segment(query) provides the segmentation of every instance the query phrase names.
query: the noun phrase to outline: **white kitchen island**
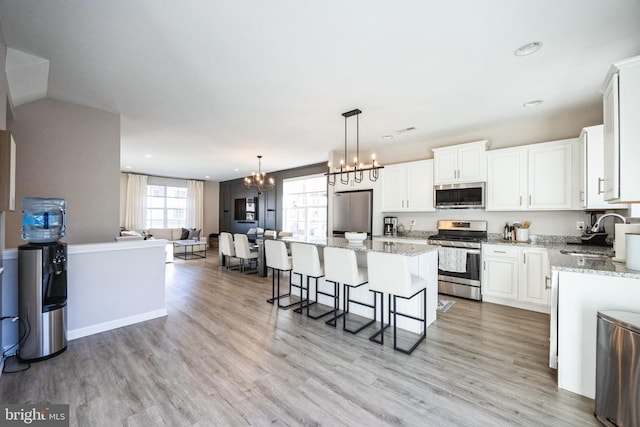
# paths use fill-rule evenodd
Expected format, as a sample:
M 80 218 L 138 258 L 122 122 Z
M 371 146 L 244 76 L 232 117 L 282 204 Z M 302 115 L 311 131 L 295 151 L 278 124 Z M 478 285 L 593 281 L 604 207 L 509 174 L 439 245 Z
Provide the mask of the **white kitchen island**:
M 426 293 L 427 297 L 427 326 L 435 322 L 438 299 L 438 257 L 437 246 L 432 246 L 421 244 L 364 240 L 363 244 L 351 244 L 344 238 L 334 237 L 303 240 L 291 237 L 277 239 L 289 243 L 293 242 L 314 244 L 318 247 L 321 257 L 323 248 L 327 246 L 351 249 L 355 251 L 359 267 L 366 267 L 366 253 L 372 251 L 403 255 L 409 257 L 409 261 L 411 273 L 425 279 L 427 283 Z M 417 297 L 410 300 L 398 299 L 397 305 L 398 311 L 418 317 L 423 316 L 421 300 Z M 398 317 L 397 327 L 416 333 L 421 333 L 421 324 L 415 321 Z M 372 295 L 366 286 L 350 290 L 350 298 L 362 301 L 372 301 Z M 373 318 L 371 309 L 352 304 L 351 313 L 369 318 Z M 319 294 L 318 303 L 333 306 L 333 301 L 328 297 Z M 325 282 L 324 279 L 319 279 L 319 287 L 326 289 L 332 288 L 334 284 Z M 292 274 L 293 283 L 299 283 L 300 276 Z M 294 287 L 292 291 L 296 296 L 299 289 Z M 312 298 L 316 293 L 310 290 L 309 294 Z M 385 301 L 385 308 L 387 308 L 387 295 L 384 295 Z M 343 303 L 341 294 L 339 303 L 341 308 Z M 385 323 L 389 320 L 385 311 Z M 306 278 L 302 277 L 303 283 L 306 283 Z M 311 287 L 315 282 L 311 280 Z
M 558 387 L 591 398 L 595 398 L 597 311 L 612 310 L 640 312 L 640 271 L 628 270 L 623 263 L 615 263 L 607 259 L 590 259 L 556 253 L 551 256 L 553 274 L 550 353 L 550 366 L 558 368 Z

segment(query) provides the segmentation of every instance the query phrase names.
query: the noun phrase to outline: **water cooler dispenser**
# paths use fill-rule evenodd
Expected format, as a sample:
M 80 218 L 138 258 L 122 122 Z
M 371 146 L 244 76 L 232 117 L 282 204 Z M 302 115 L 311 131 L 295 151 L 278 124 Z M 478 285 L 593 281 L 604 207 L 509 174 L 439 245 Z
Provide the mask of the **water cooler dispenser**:
M 64 351 L 67 347 L 66 332 L 67 282 L 67 244 L 57 241 L 65 235 L 66 225 L 66 214 L 65 201 L 61 199 L 25 198 L 23 202 L 23 213 L 22 236 L 28 243 L 18 247 L 19 308 L 20 324 L 20 338 L 18 355 L 21 360 L 29 362 L 43 360 L 54 356 Z

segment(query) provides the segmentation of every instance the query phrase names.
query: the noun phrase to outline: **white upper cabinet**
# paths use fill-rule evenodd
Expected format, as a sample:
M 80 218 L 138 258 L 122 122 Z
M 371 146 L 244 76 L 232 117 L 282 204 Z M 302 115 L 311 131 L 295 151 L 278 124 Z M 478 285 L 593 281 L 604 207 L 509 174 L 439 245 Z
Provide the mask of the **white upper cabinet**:
M 527 148 L 511 148 L 507 149 L 495 150 L 487 152 L 487 167 L 486 210 L 506 211 L 521 210 L 526 208 L 525 200 L 527 193 Z
M 581 209 L 579 198 L 579 140 L 571 139 L 489 151 L 487 155 L 488 172 L 486 209 L 497 211 L 528 210 L 560 210 Z
M 604 200 L 611 202 L 640 202 L 640 169 L 637 162 L 640 157 L 640 97 L 640 56 L 613 63 L 605 80 L 603 91 L 604 145 Z
M 604 198 L 604 161 L 603 157 L 604 151 L 604 125 L 599 125 L 584 128 L 581 133 L 580 137 L 580 141 L 582 152 L 581 205 L 583 209 L 595 209 L 599 210 L 608 209 L 622 209 L 627 208 L 627 205 L 617 204 L 609 204 Z
M 417 212 L 434 211 L 433 200 L 433 160 L 424 160 L 421 161 L 385 166 L 382 173 L 382 212 Z
M 487 140 L 480 141 L 433 149 L 434 155 L 434 184 L 442 184 L 486 181 L 486 162 L 485 153 Z

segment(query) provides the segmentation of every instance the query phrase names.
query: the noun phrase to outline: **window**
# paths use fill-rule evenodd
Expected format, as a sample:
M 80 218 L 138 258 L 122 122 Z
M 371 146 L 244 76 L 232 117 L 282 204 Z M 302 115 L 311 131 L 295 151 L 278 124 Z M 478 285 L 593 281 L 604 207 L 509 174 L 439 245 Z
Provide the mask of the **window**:
M 187 198 L 187 188 L 165 185 L 147 185 L 147 207 L 146 216 L 147 228 L 176 228 L 185 227 Z
M 290 231 L 297 237 L 310 238 L 327 236 L 327 183 L 325 175 L 318 175 L 284 180 L 283 185 L 283 205 L 284 209 L 283 226 L 283 231 Z

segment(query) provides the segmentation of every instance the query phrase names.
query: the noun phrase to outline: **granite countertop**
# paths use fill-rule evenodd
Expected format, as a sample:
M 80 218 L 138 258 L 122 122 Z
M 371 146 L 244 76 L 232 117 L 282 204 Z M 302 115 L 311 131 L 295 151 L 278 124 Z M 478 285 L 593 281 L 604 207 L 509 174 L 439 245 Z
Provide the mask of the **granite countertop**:
M 335 237 L 321 238 L 301 239 L 293 237 L 285 237 L 277 239 L 287 242 L 296 242 L 314 244 L 319 246 L 323 246 L 343 248 L 366 252 L 370 251 L 404 255 L 407 256 L 414 256 L 437 250 L 437 246 L 430 246 L 422 244 L 418 244 L 394 242 L 388 242 L 373 240 L 366 240 L 361 244 L 351 244 L 345 238 Z
M 539 236 L 535 242 L 517 242 L 505 241 L 500 234 L 490 234 L 487 243 L 514 246 L 543 248 L 548 250 L 550 266 L 552 270 L 560 271 L 623 277 L 640 279 L 640 271 L 628 269 L 625 263 L 612 261 L 613 251 L 611 247 L 583 245 L 578 244 L 580 238 L 569 236 Z M 572 255 L 562 252 L 573 252 L 587 256 Z M 604 255 L 604 258 L 594 257 L 588 255 Z

